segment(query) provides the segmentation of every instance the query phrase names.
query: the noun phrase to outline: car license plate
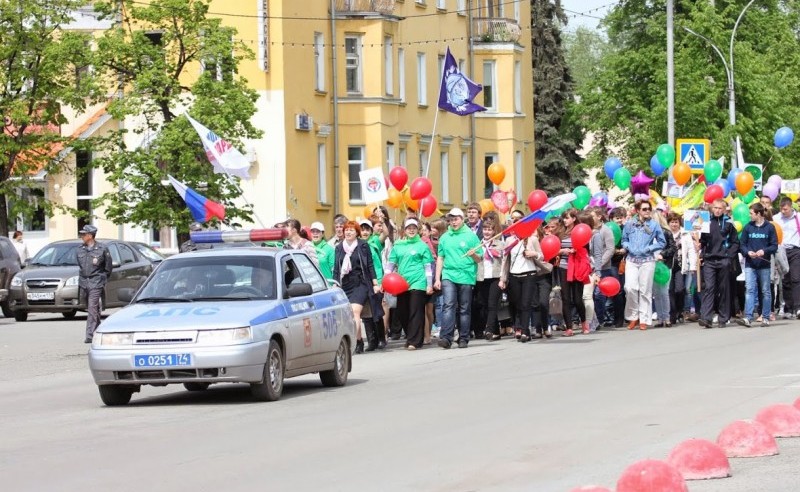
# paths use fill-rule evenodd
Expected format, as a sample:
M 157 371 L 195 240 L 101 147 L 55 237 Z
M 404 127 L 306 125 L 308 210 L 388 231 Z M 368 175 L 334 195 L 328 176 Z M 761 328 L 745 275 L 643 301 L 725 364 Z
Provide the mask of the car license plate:
M 134 355 L 134 366 L 138 368 L 141 367 L 156 367 L 179 366 L 187 366 L 191 365 L 191 354 L 185 353 L 180 354 L 170 354 L 148 355 Z
M 28 292 L 27 295 L 27 299 L 36 301 L 41 300 L 54 300 L 54 292 Z

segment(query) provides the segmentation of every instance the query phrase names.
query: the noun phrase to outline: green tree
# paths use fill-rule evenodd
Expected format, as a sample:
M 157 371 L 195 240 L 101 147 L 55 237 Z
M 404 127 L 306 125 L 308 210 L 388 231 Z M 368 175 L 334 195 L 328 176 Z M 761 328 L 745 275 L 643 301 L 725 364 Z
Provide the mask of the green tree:
M 759 2 L 747 11 L 737 31 L 734 52 L 734 66 L 737 122 L 735 128 L 728 124 L 727 78 L 721 60 L 707 42 L 690 34 L 680 27 L 685 26 L 709 38 L 727 55 L 732 27 L 747 0 L 707 2 L 677 0 L 675 14 L 675 65 L 676 137 L 711 138 L 713 157 L 730 156 L 734 135 L 741 135 L 747 161 L 764 163 L 773 158 L 767 173 L 788 173 L 791 178 L 797 173 L 788 165 L 800 156 L 797 146 L 776 153 L 771 138 L 779 126 L 796 127 L 800 119 L 795 110 L 800 98 L 800 48 L 796 34 L 800 29 L 798 3 L 790 0 L 766 0 Z M 649 168 L 648 162 L 658 145 L 667 141 L 666 68 L 666 1 L 623 0 L 608 13 L 604 22 L 611 47 L 591 83 L 581 87 L 577 113 L 584 127 L 595 133 L 601 145 L 595 150 L 596 154 L 606 153 L 611 146 L 623 148 L 622 155 L 631 171 Z
M 574 81 L 575 91 L 580 92 L 582 88 L 591 84 L 598 71 L 601 64 L 609 49 L 608 41 L 602 33 L 580 25 L 574 32 L 564 31 L 563 42 L 566 62 Z
M 569 68 L 566 63 L 561 34 L 561 25 L 566 24 L 566 17 L 560 5 L 560 0 L 531 0 L 531 13 L 532 19 L 531 40 L 533 54 L 536 180 L 537 187 L 551 193 L 567 191 L 582 181 L 583 173 L 575 166 L 580 160 L 577 151 L 583 139 L 583 131 L 576 123 L 569 108 L 573 103 L 573 82 Z
M 252 217 L 251 207 L 236 207 L 232 201 L 240 194 L 234 180 L 214 173 L 197 135 L 183 114 L 184 108 L 196 119 L 239 149 L 243 138 L 257 138 L 262 134 L 252 124 L 257 94 L 238 73 L 239 62 L 253 58 L 253 54 L 241 41 L 235 41 L 236 30 L 222 25 L 220 19 L 208 17 L 209 0 L 154 0 L 146 4 L 131 0 L 114 0 L 94 4 L 100 12 L 118 21 L 98 41 L 99 58 L 117 96 L 109 106 L 109 113 L 119 120 L 140 122 L 116 133 L 106 146 L 107 154 L 96 161 L 108 175 L 109 181 L 122 183 L 118 192 L 109 193 L 97 199 L 96 205 L 106 206 L 106 217 L 117 223 L 130 223 L 145 226 L 186 226 L 192 219 L 184 203 L 171 187 L 160 184 L 169 173 L 209 197 L 227 205 L 226 222 Z M 132 132 L 142 143 L 132 148 L 125 147 L 124 136 Z
M 4 117 L 3 127 L 0 133 L 0 234 L 7 235 L 17 216 L 30 218 L 37 209 L 44 209 L 48 215 L 59 206 L 45 199 L 43 193 L 25 191 L 38 188 L 31 178 L 40 170 L 52 174 L 69 172 L 59 152 L 63 148 L 79 146 L 80 142 L 61 136 L 59 126 L 66 122 L 64 112 L 67 108 L 79 113 L 98 95 L 91 71 L 84 69 L 92 64 L 92 51 L 88 49 L 90 38 L 87 34 L 61 30 L 72 21 L 72 14 L 87 2 L 80 0 L 53 0 L 46 2 L 23 0 L 6 0 L 0 3 L 0 105 L 0 110 Z

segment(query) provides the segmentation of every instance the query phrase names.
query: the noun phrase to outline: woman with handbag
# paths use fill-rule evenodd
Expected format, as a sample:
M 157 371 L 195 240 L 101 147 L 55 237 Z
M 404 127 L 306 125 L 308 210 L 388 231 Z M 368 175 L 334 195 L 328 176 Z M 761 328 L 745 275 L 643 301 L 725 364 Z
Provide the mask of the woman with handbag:
M 476 338 L 480 328 L 484 328 L 483 333 L 487 341 L 498 341 L 501 337 L 499 330 L 498 311 L 501 295 L 501 289 L 500 284 L 505 244 L 502 237 L 497 237 L 500 231 L 500 222 L 487 214 L 482 223 L 482 244 L 484 252 L 482 259 L 478 264 L 475 297 L 479 306 L 479 316 L 475 318 L 478 323 L 475 328 Z
M 376 276 L 370 248 L 366 241 L 358 238 L 361 233 L 360 225 L 353 221 L 349 221 L 344 224 L 344 239 L 336 246 L 333 275 L 340 283 L 351 305 L 356 324 L 356 353 L 364 353 L 361 324 L 362 314 L 366 314 L 365 305 L 370 312 L 372 321 L 384 316 L 379 302 L 373 302 L 374 294 L 379 293 L 381 289 Z M 379 339 L 385 344 L 383 334 L 373 332 L 368 324 L 367 335 L 371 346 L 374 340 L 376 347 Z
M 515 337 L 518 341 L 524 343 L 529 341 L 531 337 L 530 331 L 532 303 L 533 299 L 536 269 L 534 258 L 541 257 L 541 250 L 537 253 L 534 247 L 534 241 L 529 238 L 520 240 L 516 238 L 509 238 L 510 247 L 507 248 L 508 252 L 503 256 L 502 271 L 499 282 L 500 290 L 508 287 L 509 299 L 513 303 L 515 315 L 514 317 Z
M 407 218 L 404 222 L 404 228 L 405 238 L 397 241 L 389 254 L 386 271 L 393 272 L 397 266 L 397 271 L 408 283 L 409 289 L 397 296 L 397 303 L 396 312 L 400 323 L 406 333 L 406 350 L 415 350 L 423 347 L 425 318 L 425 304 L 428 296 L 433 293 L 433 272 L 432 267 L 433 257 L 429 248 L 419 237 L 419 221 L 414 218 Z

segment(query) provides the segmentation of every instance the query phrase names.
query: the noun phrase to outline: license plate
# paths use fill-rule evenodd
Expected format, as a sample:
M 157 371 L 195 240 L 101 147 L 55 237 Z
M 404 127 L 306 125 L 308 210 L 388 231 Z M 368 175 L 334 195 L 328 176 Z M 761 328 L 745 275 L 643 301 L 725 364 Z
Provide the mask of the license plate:
M 180 354 L 171 354 L 149 355 L 134 355 L 134 363 L 135 367 L 148 367 L 187 366 L 191 365 L 191 354 L 185 353 Z
M 27 299 L 36 301 L 37 300 L 54 300 L 54 292 L 28 292 L 27 295 Z

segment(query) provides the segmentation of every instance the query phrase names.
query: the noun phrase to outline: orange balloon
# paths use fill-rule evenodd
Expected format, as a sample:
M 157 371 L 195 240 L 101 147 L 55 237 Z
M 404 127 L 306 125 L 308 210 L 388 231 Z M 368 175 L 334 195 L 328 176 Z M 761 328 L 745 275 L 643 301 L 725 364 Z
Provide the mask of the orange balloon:
M 487 170 L 487 176 L 494 185 L 500 185 L 504 179 L 505 175 L 505 170 L 502 164 L 496 162 L 491 164 Z
M 778 244 L 782 244 L 783 238 L 783 233 L 782 229 L 778 223 L 774 221 L 772 223 L 775 228 L 776 232 L 777 240 Z
M 687 163 L 681 162 L 674 166 L 672 171 L 675 181 L 678 185 L 682 186 L 689 182 L 691 178 L 691 169 Z
M 364 218 L 369 218 L 372 214 L 373 216 L 373 207 L 368 205 L 366 206 L 365 206 L 362 212 Z
M 479 204 L 481 208 L 481 213 L 482 217 L 484 215 L 488 212 L 494 210 L 494 205 L 491 199 L 483 199 L 479 201 Z
M 405 203 L 406 207 L 414 211 L 418 210 L 419 206 L 419 201 L 411 198 L 410 194 L 410 190 L 407 188 L 403 193 L 403 202 Z
M 742 195 L 745 195 L 750 192 L 754 185 L 754 179 L 751 173 L 745 171 L 740 173 L 736 176 L 735 183 L 737 191 Z
M 400 207 L 403 203 L 403 194 L 396 189 L 390 188 L 388 191 L 387 205 L 392 208 L 396 209 Z

